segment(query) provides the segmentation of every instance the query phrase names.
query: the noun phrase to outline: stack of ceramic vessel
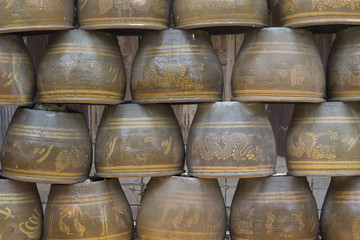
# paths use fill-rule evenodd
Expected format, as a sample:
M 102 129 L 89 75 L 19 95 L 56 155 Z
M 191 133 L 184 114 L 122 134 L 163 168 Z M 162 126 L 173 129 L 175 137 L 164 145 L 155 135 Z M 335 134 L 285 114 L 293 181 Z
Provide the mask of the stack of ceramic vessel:
M 308 28 L 314 32 L 329 33 L 337 33 L 336 37 L 331 50 L 327 68 L 327 102 L 316 104 L 296 104 L 287 137 L 287 164 L 290 175 L 299 176 L 311 176 L 315 177 L 328 176 L 333 177 L 323 206 L 321 220 L 321 231 L 323 239 L 327 240 L 336 239 L 357 239 L 359 235 L 359 220 L 357 216 L 360 210 L 358 199 L 359 183 L 360 167 L 359 150 L 360 122 L 359 89 L 360 85 L 356 84 L 358 76 L 358 60 L 360 40 L 358 36 L 359 28 L 348 26 L 360 24 L 360 4 L 356 1 L 336 1 L 284 0 L 280 2 L 281 21 L 284 26 L 298 28 Z
M 64 166 L 64 178 L 60 177 L 60 171 L 55 171 L 55 167 L 50 166 L 48 160 L 61 151 L 61 145 L 66 145 L 67 143 L 59 141 L 64 135 L 72 135 L 70 142 L 79 142 L 87 137 L 87 132 L 80 128 L 73 131 L 72 127 L 76 128 L 84 123 L 80 116 L 74 115 L 68 120 L 64 118 L 65 113 L 57 113 L 48 117 L 43 117 L 51 113 L 28 109 L 19 108 L 14 117 L 12 125 L 8 131 L 1 156 L 2 164 L 2 175 L 10 179 L 0 179 L 1 205 L 0 214 L 0 239 L 42 239 L 43 233 L 43 211 L 41 202 L 35 182 L 46 181 L 50 176 L 55 181 L 70 181 L 69 175 L 75 181 L 83 177 L 83 173 L 87 168 L 82 169 L 87 156 L 80 158 L 74 170 L 70 170 L 68 166 Z M 68 29 L 73 27 L 75 5 L 73 1 L 52 0 L 42 1 L 14 0 L 12 1 L 0 1 L 0 106 L 24 106 L 33 104 L 35 95 L 35 73 L 32 60 L 21 35 L 42 33 L 46 31 Z M 70 129 L 61 129 L 49 120 L 59 116 L 58 123 Z M 71 121 L 75 121 L 74 126 L 66 125 Z M 38 165 L 44 161 L 44 168 Z M 34 119 L 34 115 L 39 114 L 38 118 Z

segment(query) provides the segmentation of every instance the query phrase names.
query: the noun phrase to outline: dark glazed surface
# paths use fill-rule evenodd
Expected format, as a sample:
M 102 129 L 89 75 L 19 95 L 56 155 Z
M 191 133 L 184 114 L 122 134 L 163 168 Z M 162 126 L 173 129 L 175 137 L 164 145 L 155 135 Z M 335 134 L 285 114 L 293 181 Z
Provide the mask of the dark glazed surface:
M 299 176 L 327 176 L 360 175 L 360 150 L 358 146 L 358 142 L 360 133 L 360 105 L 356 103 L 329 102 L 320 104 L 298 104 L 295 108 L 292 120 L 288 131 L 286 147 L 287 149 L 287 166 L 289 170 L 289 174 Z
M 107 108 L 102 118 L 97 135 L 96 150 L 96 175 L 103 177 L 150 176 L 173 175 L 183 173 L 185 155 L 184 150 L 184 145 L 179 125 L 173 111 L 169 105 L 162 104 L 154 105 L 123 104 Z
M 202 240 L 223 240 L 225 236 L 226 226 L 226 214 L 224 201 L 217 180 L 213 179 L 201 179 L 186 177 L 162 177 L 151 179 L 143 196 L 137 219 L 137 232 L 139 240 L 151 240 L 155 236 L 160 239 L 168 239 L 187 240 L 191 239 Z
M 0 196 L 1 200 L 0 217 L 0 238 L 5 240 L 9 239 L 24 240 L 41 240 L 43 233 L 43 215 L 42 206 L 36 185 L 32 183 L 27 183 L 4 179 L 0 179 Z
M 1 157 L 2 175 L 15 180 L 34 182 L 55 183 L 75 183 L 87 179 L 91 166 L 91 146 L 89 132 L 83 115 L 79 113 L 69 113 L 49 111 L 44 111 L 21 108 L 16 111 L 6 134 L 2 148 Z
M 75 4 L 74 0 L 6 0 L 4 1 L 0 1 L 0 33 L 21 32 L 56 30 L 63 30 L 72 28 L 73 26 L 75 10 Z
M 220 62 L 214 50 L 208 33 L 200 30 L 163 30 L 165 31 L 148 32 L 144 34 L 132 67 L 131 82 L 131 88 L 134 101 L 139 103 L 174 102 L 212 102 L 221 100 L 223 88 L 223 76 Z
M 325 89 L 326 80 L 322 62 L 312 35 L 310 31 L 304 30 L 295 30 L 288 28 L 265 28 L 251 31 L 246 37 L 236 59 L 232 75 L 232 89 L 233 99 L 238 101 L 261 102 L 320 102 L 324 101 Z
M 99 0 L 78 0 L 78 10 L 80 26 L 81 28 L 90 30 L 101 29 L 129 29 L 158 30 L 167 29 L 170 21 L 170 16 L 171 0 L 111 0 L 107 1 Z
M 46 209 L 44 231 L 44 240 L 65 239 L 87 239 L 91 240 L 95 239 L 118 240 L 129 240 L 133 239 L 133 219 L 129 204 L 117 178 L 116 179 L 94 182 L 71 185 L 52 185 L 50 191 L 48 203 Z
M 244 177 L 267 176 L 273 174 L 276 162 L 276 145 L 273 132 L 265 110 L 260 103 L 256 103 L 248 104 L 235 102 L 200 103 L 189 134 L 187 146 L 187 165 L 191 174 L 195 176 L 212 178 L 223 177 Z
M 348 25 L 360 25 L 360 2 L 356 0 L 345 1 L 331 0 L 280 0 L 280 15 L 282 26 L 297 28 L 306 27 L 316 31 L 334 33 L 340 28 L 344 28 Z
M 270 239 L 283 240 L 287 239 L 291 240 L 306 239 L 316 240 L 318 236 L 319 224 L 317 206 L 308 184 L 306 178 L 288 177 L 269 177 L 265 178 L 240 179 L 231 207 L 230 226 L 231 238 L 234 240 L 247 239 L 251 240 Z
M 237 27 L 262 27 L 266 26 L 267 20 L 267 14 L 268 8 L 266 0 L 211 0 L 175 0 L 173 9 L 174 13 L 174 20 L 176 28 L 189 29 L 212 27 L 226 27 L 230 26 Z
M 78 29 L 59 32 L 51 35 L 43 58 L 39 67 L 38 80 L 38 86 L 39 101 L 45 103 L 77 103 L 100 104 L 117 104 L 123 102 L 125 91 L 126 79 L 124 63 L 122 56 L 116 37 L 112 34 L 94 31 L 90 32 Z
M 35 74 L 32 59 L 21 37 L 13 35 L 0 35 L 0 105 L 28 105 L 32 103 L 35 95 Z
M 337 34 L 331 50 L 327 69 L 328 89 L 328 96 L 329 100 L 340 101 L 360 101 L 360 67 L 359 69 L 360 61 L 359 49 L 360 39 L 360 27 L 354 27 L 343 30 Z
M 360 203 L 359 199 L 360 179 L 359 177 L 335 177 L 337 178 L 332 178 L 331 183 L 329 188 L 323 205 L 321 219 L 321 233 L 324 240 L 337 240 L 339 239 L 354 240 L 358 239 L 360 231 L 359 227 L 360 219 Z

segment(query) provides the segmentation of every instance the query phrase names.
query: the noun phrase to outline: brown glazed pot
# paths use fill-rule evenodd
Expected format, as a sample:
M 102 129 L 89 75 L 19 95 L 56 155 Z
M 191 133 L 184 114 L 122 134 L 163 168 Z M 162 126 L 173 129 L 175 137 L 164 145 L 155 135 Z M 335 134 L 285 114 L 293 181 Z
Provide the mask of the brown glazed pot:
M 171 0 L 110 0 L 106 1 L 100 0 L 78 0 L 78 8 L 79 20 L 81 28 L 90 30 L 101 29 L 135 29 L 158 30 L 167 29 L 170 21 L 170 16 Z
M 332 32 L 338 29 L 342 25 L 360 25 L 360 0 L 315 0 L 280 0 L 280 19 L 283 26 L 290 27 L 309 27 L 313 30 L 324 32 Z
M 149 105 L 127 104 L 121 104 L 121 105 L 110 107 L 105 111 L 98 130 L 96 141 L 96 175 L 102 177 L 115 177 L 158 176 L 174 175 L 183 173 L 185 153 L 183 140 L 179 125 L 173 111 L 169 105 Z
M 221 100 L 223 88 L 223 76 L 220 62 L 212 46 L 208 33 L 200 30 L 172 30 L 148 32 L 144 34 L 132 67 L 131 82 L 132 97 L 135 102 L 144 103 L 171 102 L 212 102 Z
M 75 4 L 74 0 L 0 0 L 0 33 L 20 32 L 37 31 L 60 30 L 69 29 L 73 27 L 75 8 Z
M 46 48 L 45 54 L 39 67 L 38 86 L 39 101 L 45 103 L 76 103 L 99 104 L 117 104 L 123 102 L 125 91 L 126 80 L 124 63 L 122 56 L 116 37 L 108 33 L 98 32 L 88 32 L 80 29 L 59 32 L 52 35 Z
M 187 164 L 190 175 L 198 177 L 212 178 L 225 177 L 259 177 L 271 175 L 274 173 L 277 156 L 275 139 L 272 128 L 265 110 L 260 103 L 254 103 L 248 104 L 236 102 L 218 102 L 216 103 L 206 103 L 200 104 L 191 127 L 187 144 Z
M 7 240 L 42 240 L 43 230 L 43 214 L 41 202 L 36 185 L 37 184 L 20 182 L 4 179 L 0 179 L 0 239 Z
M 355 240 L 359 239 L 360 233 L 360 177 L 337 177 L 336 178 L 332 178 L 331 183 L 329 188 L 323 205 L 321 219 L 321 233 L 324 240 L 337 240 L 342 239 L 351 240 Z
M 2 148 L 1 159 L 2 175 L 8 178 L 21 181 L 63 184 L 70 184 L 82 181 L 88 178 L 91 166 L 91 146 L 89 132 L 84 118 L 81 113 L 74 113 L 18 108 L 15 114 L 6 133 Z
M 332 47 L 328 63 L 327 71 L 328 87 L 328 96 L 329 100 L 342 101 L 360 101 L 360 55 L 359 57 L 360 50 L 359 46 L 360 42 L 360 27 L 352 27 L 354 28 L 345 29 L 341 31 L 336 35 L 336 39 Z
M 324 101 L 326 80 L 322 62 L 313 38 L 311 32 L 302 29 L 276 28 L 271 28 L 257 29 L 252 31 L 247 35 L 236 59 L 232 76 L 232 89 L 233 99 L 238 101 L 275 102 L 320 102 Z
M 131 210 L 128 202 L 118 180 L 118 179 L 107 180 L 88 183 L 83 183 L 72 185 L 52 185 L 51 188 L 45 214 L 44 235 L 44 240 L 72 239 L 105 240 L 129 240 L 133 239 L 133 220 Z
M 360 148 L 358 147 L 360 132 L 360 104 L 350 103 L 332 102 L 334 103 L 310 104 L 296 105 L 286 139 L 287 163 L 289 174 L 297 176 L 343 176 L 360 175 Z
M 226 214 L 224 200 L 219 186 L 217 180 L 213 179 L 201 179 L 186 177 L 163 177 L 159 178 L 152 178 L 149 183 L 142 198 L 137 220 L 137 234 L 139 240 L 152 240 L 161 239 L 184 240 L 194 239 L 195 240 L 223 240 L 225 236 L 226 226 Z
M 174 14 L 174 20 L 176 28 L 189 29 L 199 28 L 220 27 L 264 27 L 267 23 L 267 14 L 268 8 L 266 0 L 259 0 L 255 1 L 251 0 L 174 0 L 174 4 L 173 8 Z
M 0 105 L 27 105 L 32 103 L 35 95 L 35 74 L 32 59 L 25 45 L 23 40 L 20 36 L 10 35 L 0 35 Z
M 316 240 L 318 236 L 319 226 L 318 212 L 315 200 L 308 185 L 307 178 L 283 176 L 281 177 L 253 178 L 251 179 L 240 179 L 232 203 L 230 217 L 230 231 L 232 240 L 241 240 L 245 239 L 250 240 L 270 239 L 283 240 Z

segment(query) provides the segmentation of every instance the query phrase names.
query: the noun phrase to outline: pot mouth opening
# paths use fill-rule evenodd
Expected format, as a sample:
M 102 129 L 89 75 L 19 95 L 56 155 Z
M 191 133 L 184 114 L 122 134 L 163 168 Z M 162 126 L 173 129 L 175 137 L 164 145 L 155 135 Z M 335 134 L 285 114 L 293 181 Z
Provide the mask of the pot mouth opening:
M 23 107 L 21 108 L 34 110 L 41 111 L 57 112 L 68 113 L 77 113 L 79 112 L 75 111 L 68 107 L 63 105 L 57 104 L 35 104 L 27 107 Z

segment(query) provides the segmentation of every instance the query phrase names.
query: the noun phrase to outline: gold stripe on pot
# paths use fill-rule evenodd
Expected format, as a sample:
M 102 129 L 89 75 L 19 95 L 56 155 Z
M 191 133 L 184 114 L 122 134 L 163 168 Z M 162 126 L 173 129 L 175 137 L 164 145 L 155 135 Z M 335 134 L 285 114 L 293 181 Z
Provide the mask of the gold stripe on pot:
M 256 103 L 248 104 L 236 102 L 218 102 L 216 103 L 204 103 L 200 104 L 191 127 L 188 139 L 187 148 L 187 164 L 190 175 L 198 177 L 210 178 L 229 177 L 257 177 L 268 176 L 274 173 L 277 156 L 275 138 L 265 110 L 260 103 Z
M 149 105 L 127 104 L 122 104 L 117 106 L 113 106 L 106 109 L 102 118 L 97 135 L 96 144 L 96 158 L 95 162 L 96 170 L 96 175 L 102 177 L 116 177 L 157 176 L 176 175 L 184 172 L 184 159 L 185 157 L 183 140 L 180 128 L 172 109 L 169 105 Z
M 311 32 L 302 29 L 276 28 L 264 28 L 251 31 L 246 37 L 236 59 L 232 75 L 232 91 L 233 99 L 238 101 L 255 102 L 324 102 L 326 80 L 325 79 L 325 74 L 320 56 Z
M 332 0 L 280 0 L 280 20 L 283 26 L 296 28 L 307 27 L 313 30 L 323 32 L 333 32 L 337 30 L 341 27 L 344 27 L 348 25 L 360 25 L 360 2 L 357 0 L 346 1 Z
M 0 179 L 0 239 L 33 240 L 41 240 L 43 235 L 43 212 L 41 202 L 36 185 L 37 184 L 14 181 L 5 179 Z
M 145 33 L 143 37 L 132 67 L 131 82 L 132 95 L 135 102 L 142 103 L 151 103 L 192 102 L 212 102 L 221 100 L 223 88 L 223 77 L 220 62 L 212 46 L 208 33 L 200 30 L 172 30 L 156 31 Z
M 322 208 L 321 219 L 321 231 L 323 239 L 330 240 L 344 239 L 355 240 L 359 238 L 360 230 L 360 219 L 359 215 L 360 211 L 360 177 L 337 177 L 332 179 Z
M 230 217 L 230 227 L 231 239 L 236 240 L 283 239 L 317 240 L 319 228 L 318 212 L 315 200 L 310 189 L 306 178 L 286 176 L 277 177 L 240 179 L 232 203 Z
M 0 35 L 0 105 L 17 105 L 19 106 L 32 104 L 35 94 L 35 74 L 32 59 L 21 37 L 14 35 Z
M 53 30 L 63 30 L 73 28 L 75 9 L 75 4 L 74 0 L 0 0 L 0 33 L 44 31 Z
M 99 104 L 117 104 L 123 102 L 125 91 L 126 80 L 124 63 L 122 56 L 116 37 L 108 33 L 98 32 L 89 32 L 79 29 L 59 32 L 52 35 L 46 48 L 44 56 L 40 64 L 39 69 L 37 88 L 38 88 L 39 101 L 45 103 L 76 103 Z
M 229 27 L 241 27 L 245 28 L 262 27 L 266 26 L 267 22 L 267 14 L 268 8 L 266 0 L 259 0 L 255 1 L 251 0 L 199 0 L 195 1 L 191 0 L 175 0 L 173 8 L 175 27 L 183 29 L 208 28 L 219 27 L 220 28 Z
M 117 178 L 110 180 L 104 180 L 86 183 L 82 183 L 71 185 L 53 185 L 51 186 L 45 214 L 44 235 L 45 240 L 73 239 L 94 240 L 116 240 L 118 239 L 129 240 L 133 239 L 133 220 L 131 210 L 128 202 Z
M 151 179 L 141 200 L 141 206 L 137 218 L 137 233 L 139 240 L 154 240 L 169 239 L 186 240 L 190 239 L 203 240 L 223 240 L 225 236 L 226 226 L 226 214 L 224 200 L 216 179 L 201 179 L 186 177 L 162 177 Z
M 78 6 L 79 22 L 82 29 L 92 30 L 101 29 L 129 29 L 152 30 L 160 30 L 167 29 L 170 21 L 171 4 L 171 0 L 149 0 L 145 1 L 139 0 L 111 0 L 107 1 L 99 0 L 78 0 Z
M 360 101 L 360 67 L 359 69 L 360 61 L 360 37 L 358 36 L 360 33 L 360 27 L 354 27 L 352 28 L 344 29 L 337 34 L 330 53 L 327 70 L 328 82 L 328 96 L 329 100 L 342 101 Z
M 3 143 L 1 157 L 2 175 L 9 178 L 22 181 L 50 183 L 67 184 L 76 183 L 88 178 L 91 165 L 91 146 L 89 132 L 84 118 L 81 113 L 62 112 L 63 110 L 50 111 L 36 106 L 38 109 L 32 109 L 20 108 L 16 111 L 8 129 Z
M 299 176 L 343 176 L 360 175 L 360 165 L 358 144 L 360 139 L 360 132 L 359 128 L 360 120 L 360 105 L 353 103 L 329 102 L 320 104 L 300 104 L 296 106 L 290 125 L 287 136 L 286 145 L 286 157 L 289 174 Z

